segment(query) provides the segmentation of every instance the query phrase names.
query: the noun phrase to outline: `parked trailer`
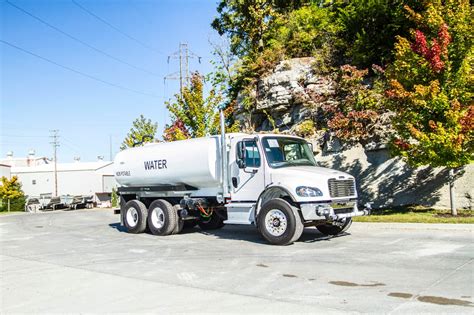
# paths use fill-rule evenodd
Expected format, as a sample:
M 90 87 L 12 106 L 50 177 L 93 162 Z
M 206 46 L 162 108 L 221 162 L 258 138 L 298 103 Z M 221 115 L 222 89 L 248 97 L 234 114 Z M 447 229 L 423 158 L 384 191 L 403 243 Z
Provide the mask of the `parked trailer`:
M 305 227 L 314 226 L 325 235 L 336 235 L 348 230 L 354 216 L 369 215 L 370 207 L 358 210 L 356 185 L 354 177 L 346 173 L 326 168 L 318 167 L 309 144 L 303 138 L 274 134 L 264 134 L 222 133 L 222 135 L 164 143 L 158 143 L 127 149 L 117 154 L 114 164 L 116 180 L 119 184 L 121 222 L 129 233 L 142 233 L 148 227 L 151 233 L 157 235 L 167 235 L 179 233 L 184 227 L 198 224 L 203 230 L 220 228 L 227 224 L 254 224 L 269 243 L 277 245 L 288 245 L 299 239 Z
M 75 210 L 79 209 L 88 208 L 93 208 L 93 196 L 89 196 L 77 195 L 78 196 L 74 196 L 70 204 L 69 205 L 69 209 Z

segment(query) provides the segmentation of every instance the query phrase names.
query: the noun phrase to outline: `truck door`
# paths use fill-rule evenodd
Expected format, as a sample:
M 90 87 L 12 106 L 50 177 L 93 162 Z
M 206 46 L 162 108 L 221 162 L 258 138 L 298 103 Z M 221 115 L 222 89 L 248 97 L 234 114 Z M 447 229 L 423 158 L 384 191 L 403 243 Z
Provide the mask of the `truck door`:
M 265 182 L 264 173 L 264 166 L 261 153 L 255 139 L 243 139 L 236 144 L 234 151 L 231 155 L 231 170 L 230 174 L 231 184 L 231 197 L 232 201 L 256 201 L 261 192 L 263 191 Z

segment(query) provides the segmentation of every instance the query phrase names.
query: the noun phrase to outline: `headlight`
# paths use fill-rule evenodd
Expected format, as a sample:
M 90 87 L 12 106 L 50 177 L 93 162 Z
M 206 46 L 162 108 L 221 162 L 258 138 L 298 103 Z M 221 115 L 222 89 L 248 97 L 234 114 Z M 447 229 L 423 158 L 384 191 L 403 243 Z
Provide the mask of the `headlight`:
M 321 190 L 317 188 L 314 187 L 300 186 L 296 188 L 296 193 L 298 196 L 305 197 L 316 197 L 323 196 L 323 194 Z

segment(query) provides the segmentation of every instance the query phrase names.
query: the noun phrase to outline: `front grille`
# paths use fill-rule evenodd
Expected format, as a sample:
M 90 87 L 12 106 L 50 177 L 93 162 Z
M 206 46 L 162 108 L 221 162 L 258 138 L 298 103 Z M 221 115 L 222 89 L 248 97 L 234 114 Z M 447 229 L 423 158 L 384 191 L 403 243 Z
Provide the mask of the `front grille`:
M 355 195 L 355 185 L 354 180 L 348 179 L 350 180 L 338 180 L 333 178 L 328 180 L 329 191 L 332 198 L 346 197 Z

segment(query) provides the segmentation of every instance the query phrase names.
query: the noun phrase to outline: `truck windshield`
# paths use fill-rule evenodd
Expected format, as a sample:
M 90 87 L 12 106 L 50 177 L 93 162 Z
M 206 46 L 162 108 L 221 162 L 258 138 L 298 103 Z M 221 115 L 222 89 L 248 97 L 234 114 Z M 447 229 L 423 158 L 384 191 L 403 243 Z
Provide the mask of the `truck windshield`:
M 303 140 L 293 138 L 277 137 L 264 137 L 262 141 L 266 157 L 270 166 L 271 167 L 276 168 L 292 166 L 316 166 L 316 162 L 308 143 Z

